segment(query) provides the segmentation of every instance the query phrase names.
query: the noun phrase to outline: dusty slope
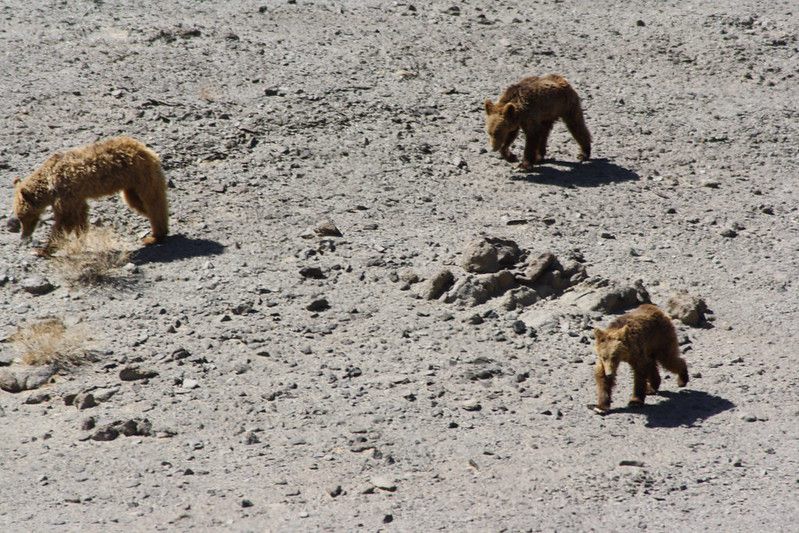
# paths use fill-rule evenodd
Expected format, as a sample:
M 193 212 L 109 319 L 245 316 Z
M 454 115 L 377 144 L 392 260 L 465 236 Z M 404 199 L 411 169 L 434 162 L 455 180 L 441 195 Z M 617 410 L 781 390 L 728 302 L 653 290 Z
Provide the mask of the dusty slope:
M 185 0 L 159 12 L 134 2 L 5 3 L 0 18 L 2 212 L 10 211 L 12 175 L 24 175 L 55 150 L 120 133 L 138 136 L 162 154 L 171 181 L 174 239 L 139 256 L 141 279 L 126 294 L 92 293 L 64 288 L 36 298 L 20 289 L 20 280 L 32 274 L 55 275 L 7 232 L 1 236 L 3 283 L 0 323 L 8 333 L 20 322 L 55 314 L 95 331 L 104 359 L 33 393 L 0 393 L 1 527 L 37 530 L 230 530 L 369 529 L 405 530 L 736 529 L 789 530 L 796 521 L 799 411 L 796 355 L 798 226 L 797 203 L 797 15 L 793 2 L 738 2 L 712 7 L 703 2 L 489 2 L 437 3 L 433 6 L 369 2 L 229 2 L 225 7 Z M 590 328 L 607 317 L 570 315 L 534 338 L 512 330 L 518 313 L 501 312 L 477 326 L 465 322 L 476 310 L 416 299 L 391 279 L 391 271 L 410 266 L 423 276 L 457 263 L 466 242 L 480 233 L 508 237 L 534 252 L 583 253 L 589 273 L 624 281 L 642 279 L 657 304 L 681 288 L 704 297 L 717 316 L 713 329 L 682 329 L 693 381 L 678 395 L 672 377 L 647 411 L 595 416 L 584 406 L 594 401 Z M 582 94 L 598 160 L 575 168 L 576 146 L 560 125 L 549 142 L 552 161 L 531 175 L 520 174 L 485 150 L 481 101 L 524 74 L 562 72 Z M 91 415 L 99 423 L 145 416 L 161 437 L 121 437 L 109 442 L 85 441 L 81 423 Z M 94 205 L 92 215 L 133 238 L 146 224 L 112 199 Z M 120 389 L 100 406 L 80 411 L 60 398 L 96 386 Z M 344 233 L 340 239 L 301 238 L 304 229 L 329 216 Z M 119 370 L 135 361 L 160 373 L 148 381 L 120 382 Z M 298 270 L 319 265 L 327 278 L 304 281 Z M 315 315 L 304 308 L 321 295 L 332 308 Z M 53 398 L 31 406 L 24 399 L 43 390 Z M 621 377 L 615 406 L 629 394 L 629 382 Z M 643 467 L 618 466 L 620 460 L 642 461 Z M 397 489 L 368 491 L 374 481 Z M 482 405 L 479 411 L 463 410 L 470 399 Z M 169 361 L 179 347 L 192 355 Z M 493 378 L 471 379 L 486 367 Z

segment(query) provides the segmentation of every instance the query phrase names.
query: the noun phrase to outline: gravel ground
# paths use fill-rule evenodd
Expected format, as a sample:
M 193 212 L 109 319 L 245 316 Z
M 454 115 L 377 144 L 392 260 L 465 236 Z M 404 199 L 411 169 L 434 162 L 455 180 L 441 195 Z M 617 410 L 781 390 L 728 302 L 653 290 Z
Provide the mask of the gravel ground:
M 135 1 L 8 1 L 0 9 L 0 155 L 2 224 L 11 208 L 13 176 L 26 176 L 52 152 L 122 133 L 141 139 L 161 155 L 169 178 L 173 237 L 135 255 L 127 284 L 89 289 L 67 287 L 47 260 L 34 258 L 15 233 L 0 233 L 0 333 L 51 315 L 90 334 L 97 361 L 57 375 L 51 384 L 16 394 L 0 391 L 0 529 L 41 531 L 192 530 L 599 531 L 791 531 L 799 521 L 799 380 L 797 370 L 799 228 L 797 84 L 799 15 L 794 1 L 685 2 L 487 1 L 416 3 L 357 1 L 167 2 L 160 10 Z M 601 418 L 586 407 L 594 402 L 592 328 L 608 324 L 617 309 L 576 305 L 583 283 L 513 310 L 503 294 L 476 305 L 456 289 L 485 277 L 462 269 L 467 243 L 480 236 L 513 239 L 531 258 L 550 251 L 564 264 L 582 265 L 590 279 L 642 287 L 662 307 L 679 290 L 703 298 L 712 312 L 700 328 L 675 322 L 692 379 L 685 390 L 670 376 L 644 409 L 624 408 L 632 383 L 624 367 L 611 413 Z M 577 146 L 562 125 L 555 125 L 546 163 L 525 174 L 487 150 L 482 103 L 524 75 L 562 73 L 580 93 L 594 142 L 592 162 L 577 164 Z M 93 203 L 92 218 L 132 240 L 147 230 L 147 222 L 112 199 Z M 457 286 L 439 299 L 424 299 L 431 277 L 446 267 Z M 37 275 L 56 287 L 39 296 L 24 289 Z M 329 219 L 343 236 L 320 236 L 312 228 Z M 0 365 L 12 358 L 10 343 L 1 343 Z

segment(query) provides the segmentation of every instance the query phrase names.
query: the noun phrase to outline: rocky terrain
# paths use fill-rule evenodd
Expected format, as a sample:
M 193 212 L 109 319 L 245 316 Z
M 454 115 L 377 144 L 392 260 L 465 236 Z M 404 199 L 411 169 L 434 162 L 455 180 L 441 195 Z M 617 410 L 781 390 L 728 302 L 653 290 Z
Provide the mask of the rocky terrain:
M 798 356 L 799 156 L 799 9 L 794 1 L 680 2 L 465 1 L 461 2 L 292 1 L 166 2 L 161 9 L 134 1 L 8 1 L 0 9 L 0 217 L 9 222 L 13 176 L 26 176 L 52 152 L 121 133 L 137 137 L 161 154 L 170 183 L 172 236 L 165 244 L 136 251 L 120 285 L 80 288 L 62 282 L 50 261 L 34 257 L 13 232 L 0 233 L 0 385 L 0 528 L 9 531 L 258 531 L 337 530 L 434 531 L 793 530 L 799 521 L 799 371 Z M 632 380 L 623 366 L 611 413 L 599 417 L 588 408 L 594 402 L 592 329 L 647 298 L 663 307 L 677 294 L 687 318 L 701 298 L 709 310 L 676 325 L 692 381 L 682 390 L 670 374 L 643 410 L 626 408 Z M 552 132 L 548 161 L 526 174 L 487 150 L 482 103 L 524 75 L 549 72 L 564 74 L 582 96 L 595 159 L 578 165 L 577 146 L 561 124 Z M 9 338 L 21 326 L 52 316 L 91 337 L 92 362 L 55 373 L 18 363 Z M 135 242 L 148 223 L 112 198 L 92 204 L 92 219 Z

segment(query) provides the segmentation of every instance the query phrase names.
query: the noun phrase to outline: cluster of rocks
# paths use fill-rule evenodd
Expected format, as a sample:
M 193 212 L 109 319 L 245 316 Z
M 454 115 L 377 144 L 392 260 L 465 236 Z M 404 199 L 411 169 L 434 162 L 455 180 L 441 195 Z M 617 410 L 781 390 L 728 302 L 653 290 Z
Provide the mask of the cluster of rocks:
M 451 269 L 442 269 L 422 284 L 418 293 L 421 298 L 459 304 L 465 307 L 478 306 L 496 297 L 503 297 L 499 305 L 508 311 L 531 305 L 541 299 L 560 294 L 565 290 L 586 279 L 587 275 L 584 265 L 575 258 L 563 264 L 555 255 L 548 253 L 534 256 L 511 240 L 487 237 L 472 241 L 466 247 L 461 265 L 466 274 L 457 279 Z
M 588 276 L 581 254 L 577 253 L 567 261 L 562 261 L 551 253 L 533 254 L 521 248 L 512 240 L 488 237 L 470 241 L 465 248 L 460 266 L 464 270 L 444 268 L 419 284 L 417 294 L 419 298 L 457 304 L 463 307 L 474 307 L 496 299 L 497 310 L 520 311 L 540 301 L 553 297 L 558 297 L 558 306 L 562 312 L 580 315 L 620 313 L 651 301 L 649 293 L 640 279 L 628 284 L 597 276 Z M 669 299 L 666 310 L 673 318 L 693 327 L 707 324 L 705 314 L 710 312 L 702 299 L 684 292 L 678 292 Z M 405 281 L 404 288 L 420 281 L 415 272 L 396 277 Z M 533 314 L 532 322 L 537 323 L 543 315 L 549 322 L 556 313 L 546 312 Z

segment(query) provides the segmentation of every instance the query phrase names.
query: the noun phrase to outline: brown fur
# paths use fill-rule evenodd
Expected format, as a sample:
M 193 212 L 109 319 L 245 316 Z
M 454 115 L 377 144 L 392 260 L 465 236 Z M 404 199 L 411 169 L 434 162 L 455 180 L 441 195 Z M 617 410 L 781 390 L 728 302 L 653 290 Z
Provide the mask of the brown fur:
M 620 362 L 625 361 L 631 365 L 634 377 L 633 394 L 629 405 L 643 405 L 646 394 L 653 394 L 658 391 L 661 381 L 658 364 L 667 370 L 678 375 L 678 386 L 683 387 L 689 382 L 686 361 L 680 357 L 676 333 L 670 318 L 657 307 L 650 304 L 644 304 L 613 321 L 607 329 L 594 329 L 597 360 L 594 373 L 596 382 L 598 399 L 596 408 L 598 412 L 605 413 L 610 407 L 612 390 L 615 384 L 616 371 Z
M 553 74 L 540 77 L 533 76 L 525 78 L 505 90 L 496 104 L 489 99 L 485 101 L 486 127 L 492 149 L 499 152 L 503 158 L 510 162 L 514 162 L 518 159 L 510 152 L 510 148 L 517 136 L 520 129 L 525 133 L 525 142 L 524 157 L 520 167 L 528 169 L 535 163 L 545 158 L 547 141 L 554 124 L 558 119 L 562 119 L 580 147 L 579 160 L 584 161 L 590 159 L 591 149 L 591 137 L 584 120 L 579 96 L 564 77 Z
M 167 186 L 158 155 L 136 139 L 121 136 L 52 155 L 33 174 L 22 180 L 16 180 L 13 205 L 16 216 L 20 220 L 22 238 L 27 240 L 31 236 L 45 207 L 53 206 L 54 224 L 44 249 L 40 253 L 50 253 L 55 242 L 69 232 L 81 233 L 88 228 L 88 205 L 86 200 L 107 196 L 119 192 L 129 207 L 148 218 L 151 224 L 151 235 L 143 239 L 143 244 L 153 244 L 164 239 L 168 232 L 168 203 L 166 195 Z

